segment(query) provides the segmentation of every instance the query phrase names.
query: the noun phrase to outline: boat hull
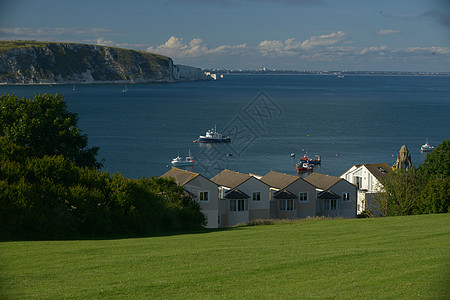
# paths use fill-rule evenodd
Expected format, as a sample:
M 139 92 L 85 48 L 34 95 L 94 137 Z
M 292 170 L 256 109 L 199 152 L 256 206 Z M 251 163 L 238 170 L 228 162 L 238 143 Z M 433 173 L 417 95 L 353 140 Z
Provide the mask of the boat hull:
M 193 166 L 194 164 L 194 162 L 172 162 L 171 164 L 176 167 L 179 166 Z
M 204 138 L 200 137 L 198 140 L 198 142 L 203 143 L 229 143 L 231 142 L 231 138 Z

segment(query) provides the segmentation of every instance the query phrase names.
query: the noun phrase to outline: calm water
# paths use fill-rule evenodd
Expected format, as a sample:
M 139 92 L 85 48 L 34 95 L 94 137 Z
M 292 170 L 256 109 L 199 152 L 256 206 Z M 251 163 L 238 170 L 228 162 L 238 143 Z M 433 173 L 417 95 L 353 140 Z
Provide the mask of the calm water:
M 128 85 L 128 92 L 122 92 L 124 85 L 77 85 L 74 92 L 72 85 L 48 86 L 0 86 L 0 93 L 15 93 L 19 96 L 33 97 L 35 92 L 59 93 L 64 95 L 70 110 L 79 114 L 79 126 L 89 137 L 90 145 L 100 146 L 100 156 L 105 159 L 104 171 L 117 172 L 132 178 L 159 176 L 169 169 L 171 159 L 179 154 L 185 157 L 190 149 L 197 162 L 195 166 L 187 169 L 212 177 L 225 168 L 242 172 L 251 172 L 263 175 L 272 170 L 295 175 L 295 160 L 290 159 L 290 153 L 296 153 L 297 158 L 307 150 L 310 155 L 319 154 L 322 158 L 322 164 L 316 171 L 321 173 L 338 176 L 355 164 L 384 162 L 392 165 L 401 146 L 405 144 L 411 152 L 413 162 L 416 166 L 423 162 L 425 155 L 420 153 L 419 149 L 426 139 L 435 146 L 450 138 L 450 77 L 347 76 L 342 79 L 332 76 L 225 76 L 224 80 L 209 82 L 192 82 L 169 84 Z M 206 145 L 192 142 L 215 124 L 219 131 L 231 134 L 233 140 L 231 144 Z

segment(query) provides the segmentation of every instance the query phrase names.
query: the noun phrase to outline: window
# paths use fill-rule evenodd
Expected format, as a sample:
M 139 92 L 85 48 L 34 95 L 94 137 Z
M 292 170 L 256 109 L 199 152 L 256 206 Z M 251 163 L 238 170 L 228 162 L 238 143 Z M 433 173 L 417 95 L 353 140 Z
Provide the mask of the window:
M 218 226 L 221 226 L 221 215 L 218 215 Z
M 202 191 L 200 192 L 199 193 L 199 201 L 202 202 L 208 202 L 209 200 L 209 191 Z
M 336 210 L 337 208 L 337 201 L 334 199 L 328 199 L 324 201 L 324 210 Z
M 308 192 L 300 192 L 299 195 L 299 202 L 308 202 Z
M 350 201 L 351 199 L 351 193 L 346 193 L 348 192 L 344 193 L 343 194 L 343 201 Z
M 253 192 L 252 200 L 255 201 L 261 201 L 261 192 Z
M 280 210 L 283 211 L 291 211 L 295 210 L 294 203 L 294 199 L 281 199 L 280 202 Z
M 230 200 L 230 211 L 247 211 L 248 209 L 248 200 L 240 199 L 238 200 Z

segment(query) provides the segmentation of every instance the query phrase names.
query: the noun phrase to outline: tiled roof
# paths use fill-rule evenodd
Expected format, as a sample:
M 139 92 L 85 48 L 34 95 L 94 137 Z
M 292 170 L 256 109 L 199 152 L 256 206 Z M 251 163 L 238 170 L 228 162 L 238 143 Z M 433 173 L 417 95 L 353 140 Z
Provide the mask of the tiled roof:
M 248 199 L 251 197 L 246 194 L 238 189 L 234 189 L 234 190 L 228 192 L 225 196 L 226 199 Z
M 279 191 L 278 191 L 274 194 L 274 198 L 277 199 L 296 199 L 297 197 L 292 193 L 284 189 Z
M 170 177 L 174 178 L 176 183 L 179 185 L 183 186 L 184 185 L 195 178 L 200 175 L 200 174 L 180 169 L 176 168 L 173 168 L 159 177 L 166 178 Z
M 314 172 L 305 178 L 305 180 L 313 185 L 318 188 L 323 190 L 327 190 L 328 189 L 340 181 L 344 179 L 341 178 L 322 174 Z
M 390 172 L 392 171 L 392 169 L 388 164 L 384 163 L 379 163 L 381 164 L 364 164 L 364 165 L 372 175 L 376 177 L 378 180 L 378 181 L 382 182 L 383 178 Z
M 333 192 L 331 191 L 326 190 L 328 191 L 324 191 L 318 194 L 318 198 L 321 199 L 338 199 L 342 198 Z
M 238 186 L 252 177 L 251 175 L 241 173 L 225 169 L 210 180 L 221 186 L 224 186 L 229 188 L 232 189 Z
M 295 176 L 281 173 L 273 171 L 271 171 L 260 179 L 262 181 L 272 187 L 280 189 L 284 188 L 291 184 L 295 181 L 299 179 L 300 177 Z

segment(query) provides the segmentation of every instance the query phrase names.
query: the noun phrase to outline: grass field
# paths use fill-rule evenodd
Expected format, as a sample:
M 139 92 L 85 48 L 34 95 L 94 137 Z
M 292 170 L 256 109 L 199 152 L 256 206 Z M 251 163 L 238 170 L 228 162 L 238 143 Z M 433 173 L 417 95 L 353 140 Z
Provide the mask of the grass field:
M 387 218 L 342 220 L 313 220 L 290 224 L 242 227 L 200 233 L 135 239 L 23 242 L 0 242 L 1 290 L 0 298 L 78 298 L 144 298 L 211 299 L 220 298 L 243 299 L 275 298 L 382 299 L 449 299 L 450 241 L 450 214 Z

